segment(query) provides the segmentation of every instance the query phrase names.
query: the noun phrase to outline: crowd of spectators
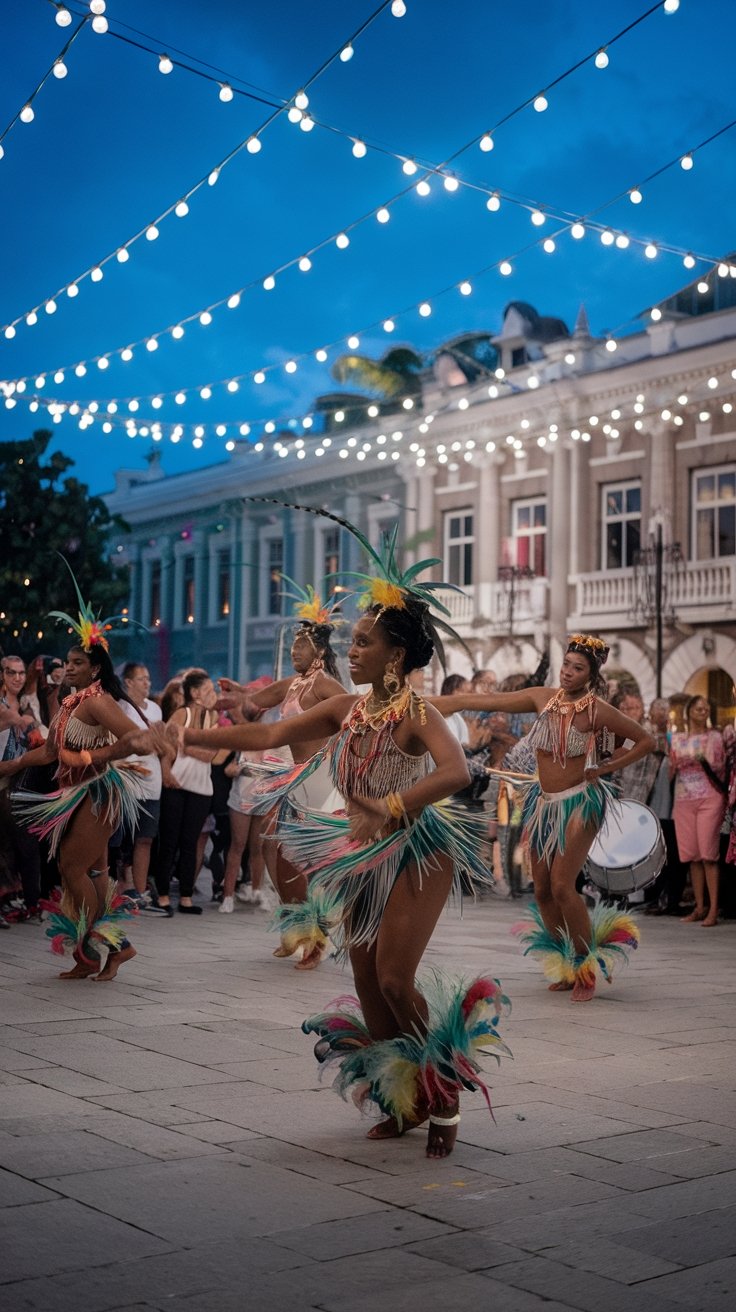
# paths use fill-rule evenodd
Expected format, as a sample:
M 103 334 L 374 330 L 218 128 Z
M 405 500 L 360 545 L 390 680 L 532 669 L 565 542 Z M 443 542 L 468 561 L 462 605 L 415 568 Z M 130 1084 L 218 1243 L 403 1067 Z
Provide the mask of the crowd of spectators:
M 636 686 L 625 684 L 616 688 L 610 700 L 626 715 L 647 727 L 657 740 L 655 750 L 616 776 L 621 797 L 648 805 L 659 818 L 666 845 L 666 863 L 655 884 L 629 903 L 655 914 L 678 915 L 708 927 L 716 923 L 720 912 L 736 916 L 736 734 L 730 722 L 722 731 L 714 726 L 713 710 L 703 696 L 655 698 L 647 713 Z M 162 772 L 157 756 L 138 758 L 146 801 L 134 832 L 119 830 L 110 843 L 109 860 L 121 888 L 144 911 L 171 918 L 174 887 L 179 913 L 202 915 L 202 905 L 193 898 L 204 869 L 209 870 L 209 896 L 228 914 L 239 900 L 267 910 L 270 902 L 264 890 L 263 823 L 249 815 L 243 799 L 253 755 L 189 749 Z M 521 793 L 512 784 L 488 773 L 489 767 L 524 774 L 534 773 L 534 757 L 524 743 L 535 715 L 467 712 L 449 717 L 449 724 L 466 753 L 471 781 L 456 800 L 485 816 L 489 861 L 499 896 L 522 897 L 530 890 L 529 866 L 521 833 Z M 2 656 L 0 694 L 0 761 L 16 758 L 45 738 L 65 690 L 63 660 L 40 656 L 27 667 L 20 655 Z M 0 786 L 0 929 L 22 920 L 42 918 L 38 903 L 58 885 L 58 872 L 43 844 L 13 820 L 9 788 Z M 154 696 L 146 665 L 132 660 L 120 672 L 128 700 L 120 704 L 133 723 L 144 727 L 159 719 L 207 727 L 249 712 L 219 708 L 217 686 L 204 668 L 184 670 Z M 499 683 L 492 669 L 477 670 L 470 681 L 452 674 L 443 682 L 442 693 L 509 691 L 545 682 L 549 667 L 544 660 L 533 674 L 512 674 Z M 54 767 L 43 767 L 13 781 L 13 786 L 46 793 L 54 789 Z

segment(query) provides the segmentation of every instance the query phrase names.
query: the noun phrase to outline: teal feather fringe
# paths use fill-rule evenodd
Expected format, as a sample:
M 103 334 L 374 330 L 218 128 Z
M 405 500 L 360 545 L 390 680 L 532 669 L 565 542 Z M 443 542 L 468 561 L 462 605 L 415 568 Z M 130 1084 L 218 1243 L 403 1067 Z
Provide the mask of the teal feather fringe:
M 601 825 L 608 805 L 615 804 L 617 795 L 614 786 L 604 778 L 587 783 L 572 795 L 555 800 L 553 795 L 544 794 L 537 779 L 527 789 L 522 812 L 522 823 L 532 850 L 539 859 L 550 865 L 558 852 L 564 854 L 567 825 L 573 816 L 585 827 Z

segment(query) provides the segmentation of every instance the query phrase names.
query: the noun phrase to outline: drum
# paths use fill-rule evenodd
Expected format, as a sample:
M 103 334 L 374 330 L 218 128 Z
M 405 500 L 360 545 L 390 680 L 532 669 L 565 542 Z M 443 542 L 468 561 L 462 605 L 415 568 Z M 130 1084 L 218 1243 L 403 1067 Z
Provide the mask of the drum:
M 666 849 L 661 827 L 655 814 L 645 805 L 631 800 L 621 800 L 608 809 L 605 820 L 590 849 L 585 868 L 588 880 L 605 894 L 619 897 L 639 891 L 653 883 L 665 863 Z

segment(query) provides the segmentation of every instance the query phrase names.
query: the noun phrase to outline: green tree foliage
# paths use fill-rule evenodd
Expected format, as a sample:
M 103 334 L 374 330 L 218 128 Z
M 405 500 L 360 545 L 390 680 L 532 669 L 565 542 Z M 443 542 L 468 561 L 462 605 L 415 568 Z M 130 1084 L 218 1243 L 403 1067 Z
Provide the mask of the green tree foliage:
M 406 347 L 395 347 L 384 354 L 379 362 L 364 356 L 351 354 L 338 357 L 332 368 L 332 376 L 340 383 L 354 385 L 381 399 L 396 400 L 406 397 L 416 398 L 421 393 L 421 382 L 420 377 L 424 364 L 420 355 Z
M 128 588 L 127 573 L 112 566 L 107 554 L 111 531 L 126 532 L 128 526 L 118 517 L 111 517 L 102 498 L 90 495 L 88 486 L 67 472 L 75 462 L 61 453 L 46 454 L 53 433 L 40 429 L 29 440 L 0 443 L 0 646 L 4 652 L 17 651 L 27 658 L 39 652 L 63 652 L 69 635 L 46 616 L 52 608 L 77 613 L 73 585 L 61 554 L 70 562 L 86 601 L 91 600 L 96 611 L 108 616 L 125 604 Z

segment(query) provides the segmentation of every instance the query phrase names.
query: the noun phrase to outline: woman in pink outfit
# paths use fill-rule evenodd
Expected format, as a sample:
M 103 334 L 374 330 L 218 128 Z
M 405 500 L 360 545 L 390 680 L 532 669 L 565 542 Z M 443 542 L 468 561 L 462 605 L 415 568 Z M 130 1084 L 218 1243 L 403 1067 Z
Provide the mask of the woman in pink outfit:
M 673 734 L 670 755 L 670 769 L 675 778 L 673 816 L 680 859 L 690 865 L 690 875 L 695 898 L 695 909 L 683 919 L 687 922 L 701 922 L 706 927 L 715 926 L 718 913 L 719 837 L 726 809 L 725 754 L 721 732 L 710 727 L 710 707 L 706 698 L 696 695 L 689 699 L 684 708 L 686 731 Z M 709 904 L 706 909 L 706 889 Z

